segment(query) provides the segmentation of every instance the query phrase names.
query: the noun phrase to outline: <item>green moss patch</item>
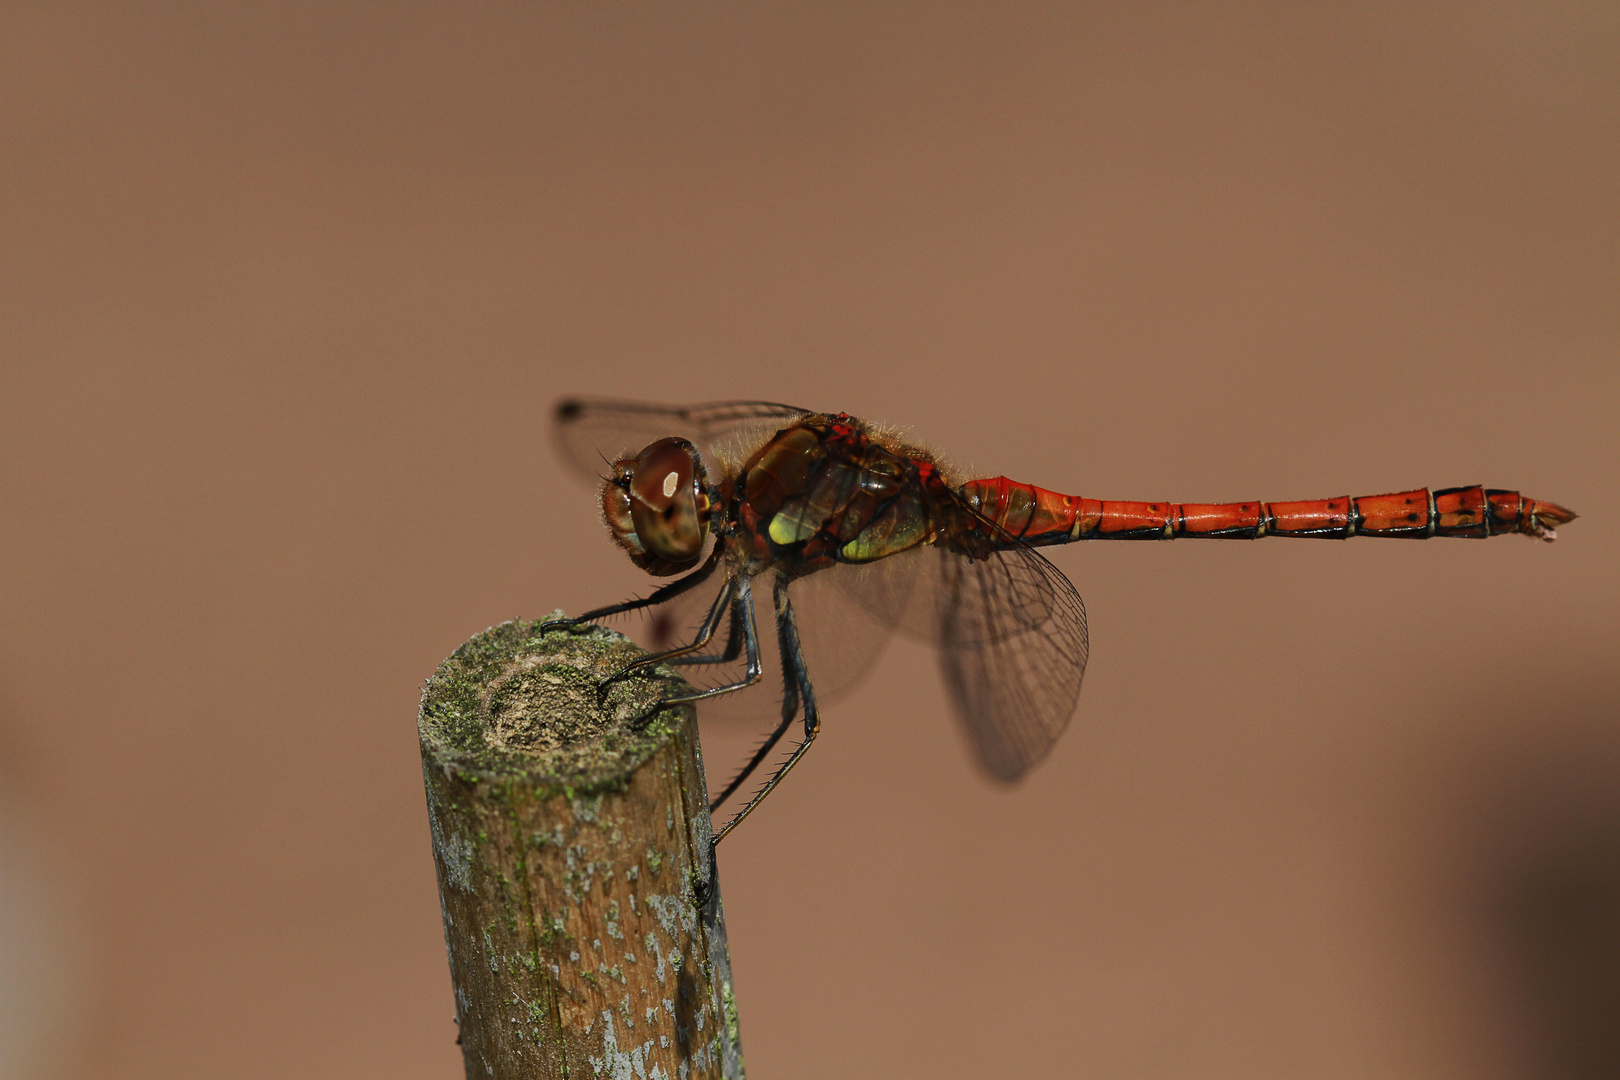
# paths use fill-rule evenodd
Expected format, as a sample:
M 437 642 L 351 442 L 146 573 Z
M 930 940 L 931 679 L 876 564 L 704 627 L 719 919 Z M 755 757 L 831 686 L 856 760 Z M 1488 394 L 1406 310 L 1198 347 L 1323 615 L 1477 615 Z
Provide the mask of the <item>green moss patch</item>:
M 541 622 L 519 620 L 496 625 L 474 636 L 440 665 L 425 687 L 419 717 L 419 733 L 428 759 L 470 781 L 511 779 L 520 776 L 578 793 L 618 784 L 679 729 L 690 706 L 663 707 L 638 729 L 637 722 L 666 697 L 690 692 L 690 687 L 667 665 L 653 666 L 602 688 L 605 679 L 646 654 L 624 636 L 596 626 L 582 632 L 559 629 L 541 635 Z

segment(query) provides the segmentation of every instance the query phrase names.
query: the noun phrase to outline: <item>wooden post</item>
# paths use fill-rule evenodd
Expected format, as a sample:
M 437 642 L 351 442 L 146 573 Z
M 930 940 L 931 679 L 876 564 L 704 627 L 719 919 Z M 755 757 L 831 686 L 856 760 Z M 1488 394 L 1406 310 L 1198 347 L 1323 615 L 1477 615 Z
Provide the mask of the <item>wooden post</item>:
M 697 906 L 694 886 L 707 876 L 711 824 L 694 711 L 689 706 L 667 707 L 639 732 L 630 723 L 660 697 L 686 685 L 668 668 L 613 684 L 601 701 L 600 681 L 642 653 L 629 640 L 607 631 L 539 633 L 539 623 L 515 621 L 478 633 L 440 666 L 423 691 L 419 731 L 431 831 L 461 1040 L 468 1080 L 664 1077 L 670 1080 L 741 1079 L 743 1068 L 718 882 L 707 905 Z

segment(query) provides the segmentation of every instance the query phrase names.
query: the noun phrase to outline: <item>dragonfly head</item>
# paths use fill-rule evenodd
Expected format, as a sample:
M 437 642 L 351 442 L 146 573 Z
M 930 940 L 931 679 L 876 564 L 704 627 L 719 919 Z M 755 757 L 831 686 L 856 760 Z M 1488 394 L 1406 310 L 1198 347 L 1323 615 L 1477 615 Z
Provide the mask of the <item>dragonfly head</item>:
M 671 576 L 696 566 L 709 531 L 712 500 L 702 462 L 694 446 L 685 439 L 669 437 L 650 444 L 637 455 L 613 462 L 613 474 L 605 479 L 602 490 L 603 516 L 614 538 L 638 566 L 656 576 Z

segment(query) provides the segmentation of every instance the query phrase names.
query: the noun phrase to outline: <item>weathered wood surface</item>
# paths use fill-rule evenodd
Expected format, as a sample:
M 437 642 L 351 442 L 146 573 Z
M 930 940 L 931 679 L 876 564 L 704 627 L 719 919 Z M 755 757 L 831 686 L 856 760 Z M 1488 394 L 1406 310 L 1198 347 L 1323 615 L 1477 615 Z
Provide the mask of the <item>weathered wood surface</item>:
M 680 680 L 669 670 L 615 684 L 599 706 L 599 681 L 640 653 L 630 641 L 608 632 L 538 634 L 539 623 L 511 622 L 478 634 L 442 664 L 425 688 L 419 726 L 428 807 L 462 1047 L 468 1080 L 597 1077 L 691 1080 L 743 1077 L 738 1027 L 719 891 L 700 909 L 693 886 L 708 873 L 706 853 L 711 830 L 695 717 L 690 707 L 667 708 L 639 733 L 629 722 Z

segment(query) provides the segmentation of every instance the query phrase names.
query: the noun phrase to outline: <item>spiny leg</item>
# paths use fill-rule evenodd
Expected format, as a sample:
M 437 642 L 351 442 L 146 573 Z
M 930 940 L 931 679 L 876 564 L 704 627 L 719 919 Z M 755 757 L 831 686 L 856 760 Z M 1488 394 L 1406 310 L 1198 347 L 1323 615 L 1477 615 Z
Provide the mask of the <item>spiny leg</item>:
M 768 736 L 752 756 L 733 777 L 719 796 L 712 800 L 710 807 L 711 814 L 727 801 L 741 786 L 771 752 L 789 728 L 798 712 L 799 702 L 798 684 L 789 666 L 784 662 L 782 670 L 784 692 L 781 718 L 779 724 Z M 778 620 L 778 634 L 780 643 L 781 625 Z
M 688 656 L 702 648 L 711 640 L 724 614 L 730 610 L 734 622 L 736 605 L 740 597 L 751 595 L 746 575 L 739 578 L 728 578 L 717 595 L 692 641 L 676 647 L 640 657 L 604 679 L 598 688 L 599 694 L 605 694 L 608 687 L 644 667 L 677 658 Z M 718 663 L 717 659 L 697 662 Z
M 723 555 L 724 544 L 716 539 L 709 558 L 692 573 L 683 578 L 661 587 L 647 597 L 623 602 L 590 610 L 577 617 L 550 621 L 541 625 L 540 632 L 544 633 L 554 629 L 572 629 L 581 627 L 598 619 L 631 611 L 656 606 L 681 595 L 710 577 L 719 564 Z
M 820 729 L 819 712 L 803 658 L 793 610 L 787 591 L 787 580 L 778 575 L 774 589 L 779 639 L 784 669 L 792 679 L 802 703 L 805 734 L 804 740 L 730 821 L 716 834 L 713 843 L 717 844 L 737 826 L 766 797 L 801 758 L 814 740 Z
M 740 690 L 757 684 L 762 679 L 762 667 L 754 618 L 750 578 L 746 574 L 736 577 L 729 585 L 731 610 L 739 615 L 743 636 L 743 645 L 746 657 L 746 670 L 743 678 L 733 683 L 664 699 L 633 722 L 634 727 L 644 727 L 658 711 L 668 705 L 692 703 L 711 697 Z M 708 631 L 712 637 L 713 625 L 719 621 L 712 611 L 706 623 Z M 649 657 L 631 666 L 656 661 L 658 657 Z M 695 642 L 689 649 L 701 647 L 702 642 Z
M 730 625 L 728 629 L 726 648 L 722 653 L 699 656 L 684 656 L 671 658 L 669 662 L 675 666 L 720 664 L 734 661 L 742 652 L 744 641 L 743 621 L 740 606 L 733 604 L 730 610 Z
M 788 583 L 785 577 L 777 575 L 773 591 L 780 649 L 785 676 L 796 692 L 788 695 L 789 703 L 796 696 L 803 705 L 805 736 L 803 741 L 765 783 L 710 841 L 708 879 L 697 883 L 697 899 L 700 904 L 706 904 L 711 892 L 710 883 L 716 880 L 717 868 L 716 850 L 719 842 L 729 835 L 777 785 L 802 757 L 813 742 L 820 729 L 819 712 L 803 658 L 794 614 L 787 590 Z M 785 722 L 771 741 L 770 746 L 786 727 Z

